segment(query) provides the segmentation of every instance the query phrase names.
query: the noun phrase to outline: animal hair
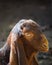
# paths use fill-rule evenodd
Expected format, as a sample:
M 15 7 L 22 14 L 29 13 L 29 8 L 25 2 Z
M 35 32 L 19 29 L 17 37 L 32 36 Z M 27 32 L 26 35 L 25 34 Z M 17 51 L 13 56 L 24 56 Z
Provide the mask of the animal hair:
M 47 52 L 49 48 L 48 45 L 48 41 L 45 36 L 42 32 L 40 25 L 38 24 L 34 21 L 30 19 L 23 19 L 21 20 L 14 26 L 9 35 L 7 39 L 6 43 L 0 50 L 0 56 L 2 59 L 5 55 L 5 58 L 7 54 L 8 57 L 6 59 L 8 60 L 5 65 L 8 65 L 6 64 L 11 65 L 39 65 L 37 60 L 36 55 L 39 54 L 37 53 L 41 51 L 42 52 Z M 3 65 L 2 63 L 1 65 Z

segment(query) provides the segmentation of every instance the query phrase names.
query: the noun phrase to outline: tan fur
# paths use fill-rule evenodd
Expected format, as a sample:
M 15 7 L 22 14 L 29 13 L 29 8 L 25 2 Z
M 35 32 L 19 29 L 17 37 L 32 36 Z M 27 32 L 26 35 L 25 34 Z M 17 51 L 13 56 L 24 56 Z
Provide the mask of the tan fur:
M 42 32 L 38 24 L 37 24 L 33 22 L 32 23 L 30 22 L 26 22 L 29 21 L 33 21 L 31 20 L 25 20 L 25 23 L 21 25 L 21 28 L 22 32 L 20 36 L 18 35 L 20 34 L 16 34 L 12 32 L 10 33 L 8 38 L 7 41 L 8 45 L 9 43 L 10 49 L 10 54 L 9 65 L 38 65 L 38 60 L 37 62 L 36 56 L 39 51 L 43 52 L 47 52 L 49 48 L 48 47 L 48 41 L 45 36 Z M 30 28 L 27 30 L 26 26 L 27 24 Z M 20 25 L 20 24 L 19 23 L 19 25 Z

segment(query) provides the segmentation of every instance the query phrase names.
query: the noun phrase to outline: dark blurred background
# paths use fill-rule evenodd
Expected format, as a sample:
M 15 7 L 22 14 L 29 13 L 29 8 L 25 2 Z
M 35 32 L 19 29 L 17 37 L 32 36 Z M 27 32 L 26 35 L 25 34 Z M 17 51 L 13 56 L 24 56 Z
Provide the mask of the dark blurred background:
M 32 19 L 35 20 L 37 23 L 40 24 L 43 30 L 43 33 L 45 33 L 46 36 L 49 42 L 49 47 L 50 47 L 50 49 L 52 49 L 52 0 L 0 0 L 0 47 L 2 47 L 7 38 L 7 37 L 10 31 L 13 27 L 20 19 Z M 41 57 L 40 55 L 37 57 L 42 58 L 43 57 L 44 58 L 44 60 L 41 59 L 41 61 L 39 61 L 40 65 L 52 65 L 52 56 L 48 56 L 49 54 L 47 53 L 47 55 L 46 56 L 43 54 L 43 56 Z M 47 58 L 47 56 L 48 56 L 48 60 L 46 60 L 45 58 Z M 52 50 L 50 51 L 52 55 Z M 44 57 L 46 57 L 44 58 Z M 48 63 L 48 62 L 50 62 Z M 51 59 L 50 59 L 51 58 Z M 46 61 L 45 60 L 46 60 Z

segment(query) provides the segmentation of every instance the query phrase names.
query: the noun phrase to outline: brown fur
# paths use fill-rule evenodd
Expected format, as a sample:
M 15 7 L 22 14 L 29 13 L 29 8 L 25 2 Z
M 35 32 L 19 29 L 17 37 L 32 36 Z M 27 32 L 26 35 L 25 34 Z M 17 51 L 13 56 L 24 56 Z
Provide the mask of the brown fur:
M 9 58 L 9 65 L 38 65 L 38 62 L 36 58 L 36 56 L 39 51 L 46 52 L 48 51 L 48 42 L 45 36 L 42 32 L 39 26 L 37 23 L 34 23 L 34 22 L 31 23 L 31 22 L 27 22 L 27 21 L 32 21 L 32 20 L 25 20 L 25 23 L 21 25 L 22 34 L 20 35 L 19 34 L 15 34 L 15 33 L 11 32 L 10 33 L 7 39 L 7 43 L 6 43 L 8 47 L 8 48 L 6 48 L 6 50 L 10 49 L 10 58 Z M 1 50 L 0 52 L 2 52 L 2 56 L 4 54 L 5 51 Z M 26 25 L 28 25 L 28 27 L 30 27 L 27 31 Z M 19 25 L 20 25 L 20 24 Z M 3 51 L 3 52 L 2 51 Z M 1 54 L 0 54 L 1 55 Z

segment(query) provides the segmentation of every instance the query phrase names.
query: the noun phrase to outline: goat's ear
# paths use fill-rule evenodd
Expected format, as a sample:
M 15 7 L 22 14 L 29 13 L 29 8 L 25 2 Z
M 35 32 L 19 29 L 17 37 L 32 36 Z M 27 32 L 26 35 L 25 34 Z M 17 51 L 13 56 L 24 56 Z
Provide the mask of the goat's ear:
M 21 40 L 19 35 L 12 34 L 11 41 L 11 48 L 10 55 L 10 59 L 9 63 L 12 65 L 17 65 L 21 64 L 24 65 L 28 65 L 25 53 L 23 45 L 22 40 Z
M 16 54 L 16 47 L 17 47 L 15 42 L 17 42 L 17 37 L 19 36 L 15 35 L 17 34 L 11 33 L 11 39 L 10 48 L 11 46 L 10 51 L 10 56 L 9 61 L 9 65 L 18 65 L 17 61 L 18 59 L 17 58 L 18 56 Z
M 17 49 L 18 55 L 18 60 L 20 64 L 21 65 L 28 65 L 28 63 L 25 52 L 22 40 L 20 37 L 18 40 L 17 46 L 18 45 Z

